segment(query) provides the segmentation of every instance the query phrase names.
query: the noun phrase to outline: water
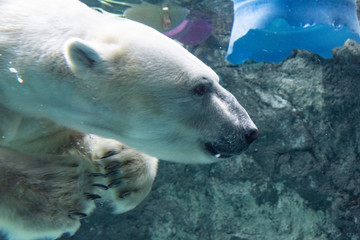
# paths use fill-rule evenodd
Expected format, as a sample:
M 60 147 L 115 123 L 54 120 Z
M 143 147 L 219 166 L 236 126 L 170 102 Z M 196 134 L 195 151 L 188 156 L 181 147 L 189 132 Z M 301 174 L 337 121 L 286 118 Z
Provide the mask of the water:
M 283 240 L 302 239 L 307 240 L 346 239 L 353 240 L 360 239 L 360 121 L 360 46 L 354 42 L 347 42 L 345 47 L 338 48 L 333 52 L 334 58 L 324 59 L 316 54 L 303 50 L 295 50 L 281 63 L 258 62 L 250 61 L 234 66 L 225 61 L 227 45 L 230 35 L 233 10 L 232 2 L 226 0 L 180 1 L 176 2 L 181 6 L 190 6 L 192 11 L 200 11 L 211 15 L 213 28 L 212 35 L 200 45 L 184 46 L 214 69 L 221 76 L 221 84 L 232 93 L 246 109 L 260 130 L 260 138 L 253 143 L 246 153 L 237 158 L 209 165 L 189 165 L 161 162 L 156 180 L 151 193 L 136 209 L 121 215 L 113 215 L 107 204 L 100 204 L 94 214 L 82 221 L 82 228 L 72 237 L 65 236 L 60 239 L 103 239 L 150 240 Z

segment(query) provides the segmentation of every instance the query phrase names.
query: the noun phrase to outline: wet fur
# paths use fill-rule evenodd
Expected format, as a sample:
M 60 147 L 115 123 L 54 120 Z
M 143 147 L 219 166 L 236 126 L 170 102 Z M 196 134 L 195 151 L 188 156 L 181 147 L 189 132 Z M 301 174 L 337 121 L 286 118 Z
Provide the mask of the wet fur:
M 95 170 L 90 161 L 81 156 L 71 155 L 58 156 L 46 155 L 36 155 L 24 154 L 4 148 L 0 148 L 0 162 L 1 166 L 0 171 L 0 227 L 9 233 L 10 239 L 28 239 L 45 235 L 52 238 L 58 237 L 64 232 L 68 232 L 72 234 L 79 228 L 80 224 L 77 218 L 71 219 L 68 215 L 72 212 L 79 212 L 90 213 L 95 207 L 94 202 L 86 200 L 85 192 L 92 192 L 91 185 L 91 180 L 85 175 L 89 172 Z
M 115 213 L 122 213 L 132 209 L 140 203 L 149 193 L 156 174 L 157 166 L 157 159 L 138 152 L 116 141 L 109 139 L 104 139 L 94 135 L 77 135 L 73 137 L 80 137 L 77 145 L 61 155 L 40 154 L 25 154 L 4 147 L 0 148 L 0 229 L 7 233 L 9 239 L 35 239 L 41 237 L 56 238 L 67 232 L 71 234 L 75 233 L 80 226 L 80 219 L 89 215 L 96 208 L 93 200 L 97 199 L 108 202 L 112 205 Z

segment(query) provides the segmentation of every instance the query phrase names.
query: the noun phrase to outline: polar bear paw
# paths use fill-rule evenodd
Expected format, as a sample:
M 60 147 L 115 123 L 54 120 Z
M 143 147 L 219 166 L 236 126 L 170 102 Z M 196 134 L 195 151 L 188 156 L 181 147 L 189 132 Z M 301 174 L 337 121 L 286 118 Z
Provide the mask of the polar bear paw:
M 114 209 L 114 213 L 119 214 L 130 210 L 137 206 L 147 196 L 150 191 L 156 175 L 157 169 L 158 159 L 155 158 L 128 147 L 117 141 L 110 139 L 101 138 L 91 134 L 88 138 L 89 149 L 91 150 L 91 158 L 97 166 L 98 171 L 91 174 L 99 179 L 99 187 L 107 190 L 101 195 L 103 199 L 110 202 Z
M 89 215 L 95 208 L 94 200 L 98 195 L 97 178 L 88 173 L 96 171 L 93 163 L 80 155 L 72 155 L 74 154 L 56 156 L 50 155 L 37 155 L 21 153 L 5 148 L 0 148 L 0 192 L 2 195 L 0 198 L 0 231 L 2 230 L 7 234 L 9 239 L 21 239 L 56 238 L 67 232 L 71 234 L 75 233 L 80 226 L 79 220 Z
M 87 145 L 80 145 L 86 151 L 69 151 L 69 154 L 61 155 L 39 155 L 27 154 L 0 147 L 0 191 L 3 195 L 0 199 L 0 231 L 4 231 L 10 239 L 21 239 L 56 238 L 67 232 L 73 235 L 80 226 L 80 220 L 90 214 L 96 208 L 93 200 L 100 199 L 110 202 L 114 209 L 114 213 L 123 213 L 136 207 L 150 192 L 157 170 L 157 159 L 139 152 L 113 140 L 93 136 L 88 138 Z

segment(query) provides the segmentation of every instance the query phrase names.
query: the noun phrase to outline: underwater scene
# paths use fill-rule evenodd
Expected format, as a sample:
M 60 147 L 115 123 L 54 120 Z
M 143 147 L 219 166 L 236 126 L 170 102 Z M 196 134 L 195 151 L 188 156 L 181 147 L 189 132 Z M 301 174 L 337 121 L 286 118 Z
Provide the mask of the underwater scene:
M 155 54 L 146 48 L 140 49 L 135 61 L 111 55 L 115 48 L 99 53 L 102 46 L 72 39 L 65 47 L 65 59 L 50 63 L 69 67 L 77 78 L 88 78 L 93 69 L 97 75 L 90 80 L 95 81 L 115 69 L 121 74 L 122 68 L 109 67 L 97 68 L 110 55 L 124 67 L 136 63 L 126 74 L 153 78 L 159 74 L 170 78 L 174 74 L 175 87 L 167 88 L 160 86 L 165 80 L 154 86 L 146 79 L 143 100 L 133 97 L 132 93 L 82 99 L 70 96 L 92 89 L 94 93 L 104 93 L 103 87 L 114 88 L 121 86 L 104 81 L 100 87 L 91 82 L 82 89 L 72 82 L 69 87 L 62 84 L 45 86 L 48 91 L 39 101 L 47 97 L 57 99 L 56 92 L 67 91 L 68 98 L 84 107 L 73 107 L 70 102 L 54 112 L 44 107 L 33 119 L 53 118 L 55 123 L 80 132 L 94 129 L 87 138 L 70 142 L 80 156 L 93 159 L 99 165 L 89 166 L 78 161 L 61 163 L 58 157 L 49 174 L 39 170 L 29 182 L 41 175 L 45 182 L 56 181 L 53 185 L 38 184 L 33 188 L 68 188 L 69 182 L 54 180 L 65 175 L 53 169 L 66 164 L 84 167 L 81 174 L 75 169 L 71 178 L 76 186 L 70 191 L 78 191 L 94 204 L 84 207 L 80 201 L 68 211 L 61 205 L 42 202 L 22 207 L 12 207 L 23 195 L 31 202 L 38 196 L 27 194 L 26 184 L 16 179 L 9 181 L 12 175 L 22 179 L 27 174 L 13 173 L 9 169 L 38 169 L 49 163 L 48 157 L 20 154 L 20 159 L 31 158 L 33 163 L 20 168 L 5 161 L 20 144 L 10 141 L 6 130 L 12 121 L 23 127 L 13 111 L 28 114 L 28 109 L 9 110 L 11 106 L 18 106 L 8 96 L 16 91 L 22 92 L 16 98 L 30 101 L 38 98 L 25 98 L 33 90 L 21 91 L 18 87 L 7 94 L 0 82 L 0 95 L 6 96 L 0 103 L 0 152 L 0 208 L 0 240 L 60 239 L 65 240 L 342 240 L 360 240 L 360 29 L 359 24 L 360 0 L 139 0 L 80 0 L 91 9 L 110 18 L 126 18 L 146 25 L 177 42 L 208 66 L 220 77 L 219 85 L 213 72 L 179 49 L 173 55 L 171 42 L 144 28 L 141 37 L 132 38 L 136 33 L 120 31 L 119 35 L 129 39 L 126 46 L 157 45 Z M 82 110 L 112 98 L 131 102 L 122 108 L 109 111 L 103 106 L 99 115 L 122 113 L 130 124 L 117 133 L 109 133 L 118 122 L 101 116 L 100 121 L 109 119 L 109 125 L 94 122 L 98 117 L 90 110 Z M 19 86 L 26 84 L 32 70 L 7 59 L 7 74 L 13 76 Z M 2 43 L 14 41 L 1 35 L 9 29 L 1 27 L 1 19 L 9 5 L 0 2 L 0 65 L 9 52 Z M 192 78 L 181 85 L 184 75 L 202 79 L 192 90 L 195 96 L 185 97 L 181 91 L 191 85 Z M 166 143 L 159 144 L 164 137 L 152 128 L 165 129 L 169 125 L 177 131 Z M 140 116 L 146 119 L 141 122 L 133 116 L 130 106 L 141 103 L 148 107 Z M 126 168 L 134 158 L 146 162 L 141 169 Z M 177 61 L 176 54 L 182 55 L 184 70 L 178 70 L 171 61 Z M 190 148 L 174 146 L 179 141 L 176 137 L 189 139 Z M 125 145 L 100 137 L 114 138 L 142 151 L 133 152 Z M 135 180 L 134 191 L 123 189 L 122 184 Z M 30 148 L 21 154 L 33 154 L 32 146 L 39 140 L 25 141 Z M 165 115 L 155 101 L 164 101 L 169 110 Z M 45 134 L 58 136 L 62 129 L 57 127 Z M 54 208 L 40 221 L 43 208 Z M 216 95 L 216 101 L 205 100 L 212 90 Z M 95 180 L 81 184 L 75 180 L 90 177 Z M 135 129 L 148 133 L 128 137 Z M 71 105 L 78 114 L 69 113 L 63 109 Z M 198 151 L 197 139 L 204 141 L 204 149 Z M 33 0 L 37 7 L 30 11 L 42 11 L 38 0 Z M 184 151 L 178 158 L 167 151 Z M 116 40 L 104 37 L 106 43 L 115 45 Z M 64 6 L 69 2 L 69 13 L 74 0 L 63 0 Z M 130 89 L 138 88 L 139 83 L 124 85 Z M 48 69 L 57 74 L 62 70 L 54 66 Z M 56 195 L 60 203 L 68 192 Z M 169 118 L 157 123 L 155 119 L 164 115 Z M 57 44 L 48 41 L 49 49 L 56 48 Z M 161 146 L 169 144 L 169 150 L 160 151 Z M 84 19 L 73 19 L 74 25 L 78 21 L 87 24 Z M 155 70 L 152 60 L 161 62 Z M 66 216 L 57 213 L 55 209 L 64 210 Z M 9 77 L 0 72 L 0 81 Z M 195 70 L 198 66 L 206 70 L 200 73 Z M 198 109 L 194 100 L 203 102 Z M 88 124 L 82 114 L 92 119 Z M 73 139 L 81 133 L 64 137 Z M 145 154 L 159 157 L 158 168 L 156 159 Z M 41 120 L 42 127 L 51 123 Z M 136 137 L 145 142 L 137 145 Z M 106 25 L 98 34 L 108 31 Z M 169 122 L 185 122 L 179 126 Z M 48 154 L 43 148 L 35 151 Z M 118 203 L 111 202 L 116 194 Z M 187 115 L 199 114 L 195 119 Z M 202 150 L 212 157 L 204 157 Z M 39 17 L 39 23 L 48 24 Z M 49 24 L 59 25 L 53 19 Z M 98 189 L 87 188 L 86 183 Z M 18 216 L 28 219 L 20 222 Z M 116 151 L 106 146 L 116 146 Z M 33 134 L 35 128 L 25 134 Z M 208 79 L 216 79 L 209 84 Z M 175 99 L 176 105 L 169 103 Z M 127 137 L 117 139 L 122 134 Z

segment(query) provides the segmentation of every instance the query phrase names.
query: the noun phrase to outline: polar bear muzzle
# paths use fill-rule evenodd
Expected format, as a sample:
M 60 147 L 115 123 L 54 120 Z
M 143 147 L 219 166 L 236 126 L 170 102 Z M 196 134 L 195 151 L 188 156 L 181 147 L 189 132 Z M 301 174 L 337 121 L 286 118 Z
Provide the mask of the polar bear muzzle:
M 245 137 L 245 142 L 248 144 L 242 144 L 237 142 L 241 142 L 241 140 L 237 140 L 235 139 L 240 139 L 244 138 L 240 135 L 234 137 L 234 141 L 228 140 L 232 137 L 227 138 L 223 138 L 219 140 L 221 141 L 215 142 L 209 142 L 205 143 L 205 149 L 216 158 L 229 158 L 235 155 L 238 155 L 248 148 L 248 147 L 251 143 L 257 139 L 259 134 L 257 128 L 250 128 L 246 130 Z
M 213 115 L 210 117 L 212 126 L 205 130 L 204 133 L 210 141 L 205 141 L 204 147 L 206 151 L 216 158 L 228 158 L 240 154 L 248 148 L 250 144 L 258 138 L 259 134 L 258 130 L 246 111 L 239 103 L 233 95 L 218 84 L 216 83 L 213 88 L 206 101 L 207 103 L 207 111 L 211 113 L 206 116 Z M 210 131 L 213 134 L 209 134 Z

